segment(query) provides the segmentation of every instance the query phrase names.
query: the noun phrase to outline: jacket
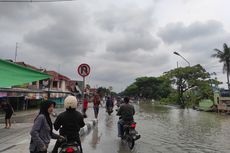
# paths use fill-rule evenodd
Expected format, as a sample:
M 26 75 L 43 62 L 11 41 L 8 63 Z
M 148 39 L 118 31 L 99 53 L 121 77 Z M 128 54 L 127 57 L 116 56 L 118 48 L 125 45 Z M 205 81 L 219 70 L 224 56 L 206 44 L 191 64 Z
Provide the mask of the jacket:
M 67 136 L 67 140 L 69 137 L 69 139 L 77 137 L 77 138 L 79 137 L 79 133 L 80 129 L 81 128 L 85 126 L 83 115 L 79 112 L 74 109 L 69 109 L 71 110 L 67 110 L 58 115 L 54 123 L 54 128 L 55 130 L 59 130 L 60 129 L 59 133 L 61 134 L 59 135 Z
M 30 131 L 31 136 L 31 140 L 29 150 L 32 151 L 44 151 L 44 147 L 45 145 L 47 150 L 51 138 L 56 139 L 59 137 L 57 134 L 51 133 L 51 130 L 49 125 L 44 115 L 42 114 L 40 114 L 36 119 L 32 128 L 31 133 Z
M 117 115 L 121 116 L 121 120 L 122 119 L 125 121 L 133 121 L 133 117 L 135 113 L 135 111 L 134 106 L 133 106 L 130 104 L 122 104 L 119 109 Z

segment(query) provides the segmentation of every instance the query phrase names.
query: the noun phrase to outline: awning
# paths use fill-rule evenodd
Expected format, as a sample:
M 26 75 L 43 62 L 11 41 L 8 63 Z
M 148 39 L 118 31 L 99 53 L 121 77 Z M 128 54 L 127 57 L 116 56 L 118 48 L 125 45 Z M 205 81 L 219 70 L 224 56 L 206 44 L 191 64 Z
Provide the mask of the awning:
M 22 66 L 0 59 L 0 88 L 9 87 L 17 85 L 21 85 L 25 83 L 28 83 L 40 80 L 46 79 L 51 77 L 53 77 L 49 75 L 32 69 L 26 68 Z

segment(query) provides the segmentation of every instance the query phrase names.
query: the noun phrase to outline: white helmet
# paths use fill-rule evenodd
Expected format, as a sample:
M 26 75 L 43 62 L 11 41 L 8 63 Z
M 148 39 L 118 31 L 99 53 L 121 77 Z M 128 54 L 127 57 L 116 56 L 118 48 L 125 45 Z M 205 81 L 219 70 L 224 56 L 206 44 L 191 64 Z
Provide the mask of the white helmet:
M 78 102 L 75 96 L 67 96 L 64 101 L 64 108 L 69 109 L 73 109 L 77 108 L 77 107 Z

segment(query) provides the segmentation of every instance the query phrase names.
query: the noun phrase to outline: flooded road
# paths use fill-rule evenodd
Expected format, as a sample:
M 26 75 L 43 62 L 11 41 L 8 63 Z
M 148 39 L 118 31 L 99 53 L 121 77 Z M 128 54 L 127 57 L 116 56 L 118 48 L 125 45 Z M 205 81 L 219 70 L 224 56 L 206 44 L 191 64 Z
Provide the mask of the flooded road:
M 98 126 L 82 140 L 84 149 L 84 152 L 99 153 L 130 153 L 128 152 L 137 153 L 183 153 L 187 152 L 192 153 L 226 153 L 230 152 L 230 116 L 220 115 L 213 113 L 200 112 L 189 109 L 184 110 L 171 107 L 157 106 L 150 104 L 141 104 L 136 107 L 136 113 L 135 119 L 137 122 L 137 131 L 142 135 L 141 139 L 136 141 L 136 145 L 134 150 L 130 151 L 126 144 L 121 142 L 117 135 L 117 122 L 118 118 L 114 113 L 111 117 L 105 114 L 104 110 L 101 110 Z
M 141 104 L 139 105 L 135 105 L 136 112 L 135 119 L 137 123 L 137 131 L 142 135 L 141 139 L 137 140 L 134 148 L 131 152 L 126 143 L 122 142 L 117 136 L 117 126 L 118 116 L 115 115 L 116 111 L 110 116 L 105 112 L 105 108 L 100 108 L 98 123 L 89 133 L 82 138 L 82 142 L 84 153 L 230 153 L 230 115 L 220 115 L 213 113 L 200 112 L 189 109 L 182 110 L 174 107 L 160 106 L 149 104 Z M 1 134 L 0 145 L 0 152 L 18 152 L 18 149 L 25 150 L 21 152 L 27 153 L 30 139 L 29 132 L 33 123 L 33 119 L 37 114 L 37 110 L 35 112 L 23 115 L 18 113 L 13 117 L 13 121 L 15 120 L 16 124 L 13 124 L 11 129 L 3 129 L 4 125 L 1 123 L 0 136 Z M 85 121 L 94 119 L 93 110 L 91 106 L 87 111 L 88 118 Z M 55 140 L 51 140 L 49 151 L 52 150 Z M 58 109 L 57 112 L 63 111 L 65 109 Z M 10 145 L 10 151 L 3 148 L 9 148 Z

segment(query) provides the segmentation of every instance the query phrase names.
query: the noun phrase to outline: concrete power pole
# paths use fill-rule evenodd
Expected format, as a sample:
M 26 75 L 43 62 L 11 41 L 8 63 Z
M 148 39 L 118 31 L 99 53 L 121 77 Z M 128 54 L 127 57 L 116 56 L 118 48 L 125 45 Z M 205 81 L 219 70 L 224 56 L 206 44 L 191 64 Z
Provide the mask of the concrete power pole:
M 15 53 L 15 57 L 14 62 L 16 62 L 17 55 L 18 43 L 19 42 L 16 42 Z

